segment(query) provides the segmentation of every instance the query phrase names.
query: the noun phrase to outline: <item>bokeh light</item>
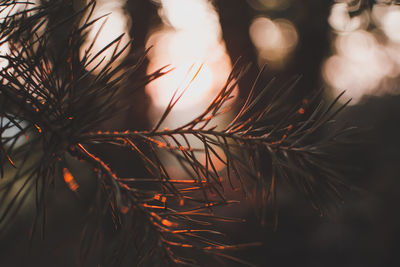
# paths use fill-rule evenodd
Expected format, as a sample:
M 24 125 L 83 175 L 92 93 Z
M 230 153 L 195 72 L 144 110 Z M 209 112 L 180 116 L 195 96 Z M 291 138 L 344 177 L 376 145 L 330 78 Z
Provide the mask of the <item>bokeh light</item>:
M 368 12 L 364 12 L 359 15 L 351 17 L 349 13 L 349 6 L 345 3 L 336 3 L 331 7 L 331 11 L 329 16 L 328 21 L 331 27 L 335 30 L 339 32 L 349 32 L 354 31 L 358 29 L 363 29 L 367 27 L 369 22 L 369 17 L 367 13 Z
M 400 42 L 400 30 L 399 32 L 400 26 L 400 7 L 398 6 L 392 6 L 384 16 L 383 15 L 382 22 L 382 28 L 385 33 L 389 39 L 395 42 Z
M 186 110 L 185 114 L 193 115 L 205 107 L 221 88 L 229 74 L 231 67 L 231 63 L 222 39 L 222 32 L 218 15 L 210 1 L 204 0 L 161 0 L 159 13 L 164 24 L 152 32 L 147 41 L 146 46 L 152 48 L 149 54 L 150 62 L 148 68 L 148 74 L 168 64 L 173 70 L 169 73 L 149 84 L 146 89 L 158 114 L 164 110 L 176 90 L 183 89 L 184 85 L 193 79 L 183 96 L 174 108 L 175 111 L 180 112 L 179 120 L 188 119 L 183 117 L 181 110 Z M 193 78 L 197 71 L 199 73 Z M 157 117 L 157 113 L 152 116 Z
M 31 1 L 28 3 L 19 3 L 17 2 L 13 4 L 0 7 L 0 23 L 4 23 L 5 17 L 15 15 L 16 13 L 21 11 L 21 10 L 34 8 L 38 3 L 38 0 L 33 0 L 35 1 Z M 10 51 L 9 44 L 7 43 L 3 43 L 0 47 L 0 55 L 3 56 L 9 53 Z M 0 58 L 0 70 L 2 69 L 8 65 L 8 61 L 4 58 Z
M 115 39 L 122 34 L 125 34 L 122 39 L 119 48 L 124 47 L 130 40 L 129 34 L 128 34 L 131 23 L 129 15 L 125 12 L 124 6 L 126 1 L 122 0 L 106 1 L 108 0 L 98 0 L 92 18 L 93 19 L 100 17 L 106 14 L 109 14 L 99 20 L 91 27 L 86 41 L 81 48 L 81 54 L 83 55 L 97 35 L 98 35 L 90 54 L 93 56 Z M 107 50 L 99 57 L 95 59 L 92 63 L 88 65 L 88 70 L 99 64 L 102 59 L 103 61 L 97 69 L 98 71 L 109 62 L 114 50 L 115 46 L 114 44 L 112 47 Z M 116 62 L 116 64 L 122 60 L 126 56 L 129 51 L 125 50 Z
M 0 56 L 4 56 L 6 55 L 10 52 L 8 43 L 2 43 L 4 44 L 0 45 Z M 7 66 L 8 65 L 8 61 L 6 59 L 2 58 L 0 58 L 0 70 L 1 70 Z
M 35 11 L 36 13 L 36 9 L 40 4 L 40 0 L 33 0 L 29 1 L 17 1 L 11 2 L 7 5 L 0 7 L 0 23 L 4 23 L 4 21 L 7 16 L 11 16 L 16 15 L 17 17 L 21 15 L 21 11 L 26 10 L 30 11 L 26 13 L 32 16 Z M 10 53 L 10 46 L 8 42 L 4 42 L 4 43 L 0 45 L 0 56 L 4 56 Z M 44 31 L 47 26 L 47 20 L 43 18 L 38 24 L 41 24 L 36 30 L 37 35 L 41 35 Z M 8 66 L 8 62 L 5 58 L 0 58 L 0 70 Z M 33 47 L 34 49 L 38 46 L 34 44 Z M 21 49 L 19 48 L 14 46 L 14 49 Z
M 147 72 L 151 73 L 164 66 L 169 65 L 170 72 L 152 82 L 146 87 L 146 91 L 151 97 L 153 106 L 150 110 L 150 118 L 155 122 L 159 119 L 176 91 L 180 93 L 185 90 L 183 95 L 174 107 L 163 125 L 170 128 L 178 127 L 199 115 L 209 104 L 226 82 L 232 67 L 225 45 L 222 39 L 222 31 L 219 21 L 219 17 L 211 1 L 207 0 L 161 0 L 156 2 L 160 5 L 159 12 L 163 24 L 151 32 L 146 43 L 147 48 L 152 47 L 149 54 L 149 63 Z M 186 178 L 187 174 L 175 159 L 169 155 L 163 155 L 163 159 L 169 172 L 176 177 Z M 187 137 L 193 148 L 203 148 L 203 143 L 195 137 Z M 212 158 L 218 171 L 225 166 L 216 158 Z M 214 119 L 215 126 L 221 124 L 226 117 L 220 116 Z M 206 157 L 203 152 L 198 152 L 196 156 L 201 160 Z M 182 143 L 186 142 L 178 138 Z
M 254 19 L 250 26 L 249 31 L 250 37 L 258 52 L 259 56 L 259 64 L 269 63 L 270 66 L 277 68 L 283 65 L 287 57 L 293 50 L 296 46 L 298 41 L 298 35 L 294 25 L 289 20 L 281 19 L 272 20 L 266 17 L 259 17 Z
M 327 84 L 331 86 L 332 90 L 335 95 L 346 89 L 347 98 L 353 98 L 351 104 L 355 104 L 359 102 L 364 95 L 379 95 L 387 93 L 398 93 L 387 81 L 396 77 L 400 74 L 400 34 L 398 30 L 400 27 L 400 7 L 396 5 L 390 5 L 378 3 L 374 5 L 369 15 L 366 10 L 356 16 L 350 17 L 349 12 L 352 7 L 348 5 L 345 1 L 333 5 L 331 9 L 331 13 L 328 21 L 332 28 L 337 34 L 334 39 L 334 49 L 335 53 L 326 60 L 323 66 L 323 76 Z M 343 102 L 347 99 L 343 97 Z

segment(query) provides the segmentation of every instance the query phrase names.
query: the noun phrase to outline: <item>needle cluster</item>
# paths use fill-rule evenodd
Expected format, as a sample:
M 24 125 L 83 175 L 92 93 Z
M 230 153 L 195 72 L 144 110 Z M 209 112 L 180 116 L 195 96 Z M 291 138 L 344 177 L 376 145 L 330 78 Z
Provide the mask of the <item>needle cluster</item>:
M 336 103 L 340 96 L 329 106 L 319 103 L 321 95 L 315 94 L 293 107 L 287 107 L 286 102 L 297 82 L 297 76 L 278 89 L 273 80 L 264 87 L 257 78 L 247 99 L 238 109 L 232 104 L 233 92 L 247 67 L 236 63 L 226 83 L 206 109 L 194 119 L 175 129 L 160 128 L 185 91 L 177 91 L 157 123 L 151 130 L 139 131 L 98 131 L 100 124 L 113 118 L 125 108 L 123 98 L 165 73 L 165 68 L 143 78 L 137 73 L 143 57 L 134 64 L 114 64 L 130 44 L 120 48 L 121 35 L 99 52 L 92 52 L 93 44 L 83 54 L 80 49 L 90 28 L 99 18 L 92 18 L 95 1 L 55 24 L 48 23 L 52 13 L 68 5 L 65 1 L 49 1 L 35 7 L 28 2 L 1 1 L 0 45 L 8 45 L 10 52 L 0 57 L 8 63 L 0 72 L 1 121 L 0 166 L 1 176 L 7 176 L 10 168 L 15 168 L 12 176 L 1 184 L 1 202 L 0 225 L 5 229 L 31 192 L 35 194 L 37 214 L 32 227 L 32 234 L 45 225 L 47 196 L 57 180 L 63 180 L 70 189 L 79 195 L 79 184 L 70 167 L 71 159 L 84 161 L 96 178 L 97 189 L 94 204 L 88 211 L 95 221 L 101 221 L 104 216 L 111 216 L 115 227 L 115 242 L 113 249 L 101 262 L 106 266 L 120 266 L 125 257 L 130 257 L 133 264 L 146 266 L 161 265 L 165 262 L 192 265 L 196 265 L 196 259 L 181 257 L 187 249 L 198 251 L 247 264 L 241 260 L 229 255 L 228 251 L 259 244 L 225 244 L 220 241 L 223 234 L 215 229 L 213 221 L 241 222 L 241 219 L 218 216 L 213 209 L 218 206 L 228 207 L 238 202 L 225 197 L 224 191 L 229 187 L 242 190 L 246 196 L 256 199 L 261 221 L 265 221 L 270 210 L 276 213 L 277 185 L 282 182 L 301 191 L 321 214 L 325 213 L 328 202 L 342 200 L 341 190 L 346 187 L 334 163 L 330 162 L 327 148 L 337 146 L 341 137 L 349 132 L 350 128 L 323 136 L 320 131 L 334 120 L 335 115 L 347 105 L 337 107 Z M 106 143 L 118 149 L 128 149 L 139 157 L 149 177 L 122 177 L 92 148 Z M 80 255 L 83 262 L 100 233 L 89 224 L 83 231 Z M 176 178 L 170 173 L 160 153 L 171 155 L 186 175 L 186 179 Z M 236 114 L 227 126 L 216 125 L 214 118 L 228 111 L 230 105 Z M 54 45 L 55 33 L 67 26 L 65 49 L 57 50 Z M 106 51 L 113 51 L 107 64 L 90 65 L 98 59 L 104 60 Z M 27 139 L 21 146 L 20 139 Z M 4 134 L 13 129 L 13 134 Z

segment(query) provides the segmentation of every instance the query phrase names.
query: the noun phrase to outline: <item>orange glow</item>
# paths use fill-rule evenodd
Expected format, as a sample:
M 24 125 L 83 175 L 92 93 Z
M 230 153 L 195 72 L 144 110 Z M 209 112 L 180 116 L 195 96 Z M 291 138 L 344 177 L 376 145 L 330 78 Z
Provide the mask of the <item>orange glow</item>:
M 63 170 L 63 174 L 64 180 L 70 189 L 72 191 L 76 191 L 79 187 L 79 186 L 76 182 L 73 176 L 66 167 Z
M 10 163 L 13 167 L 16 167 L 15 163 L 13 161 L 10 157 L 9 155 L 6 155 L 7 158 Z
M 36 124 L 34 124 L 35 128 L 37 129 L 39 133 L 42 133 L 42 129 Z
M 166 219 L 163 219 L 161 222 L 164 226 L 171 227 L 175 224 L 170 221 Z
M 124 206 L 120 208 L 121 213 L 125 214 L 129 212 L 128 211 L 131 209 L 129 207 L 125 206 Z

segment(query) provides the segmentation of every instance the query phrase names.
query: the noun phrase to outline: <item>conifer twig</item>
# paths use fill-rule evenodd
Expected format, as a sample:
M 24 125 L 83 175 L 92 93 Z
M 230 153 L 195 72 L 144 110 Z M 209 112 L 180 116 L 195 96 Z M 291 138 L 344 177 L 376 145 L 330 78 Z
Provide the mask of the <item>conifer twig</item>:
M 96 131 L 102 123 L 114 117 L 127 106 L 120 106 L 127 94 L 127 86 L 134 76 L 136 82 L 132 87 L 139 88 L 166 73 L 165 67 L 145 77 L 136 77 L 142 58 L 133 66 L 126 67 L 115 62 L 130 45 L 119 48 L 122 34 L 98 52 L 93 53 L 93 43 L 83 54 L 79 52 L 89 29 L 99 18 L 91 18 L 95 5 L 95 1 L 54 25 L 47 25 L 49 14 L 63 7 L 64 1 L 50 1 L 33 8 L 28 2 L 1 1 L 0 7 L 25 7 L 15 14 L 6 13 L 0 29 L 0 43 L 10 43 L 10 52 L 0 57 L 9 63 L 0 73 L 1 82 L 0 86 L 1 114 L 0 172 L 3 177 L 10 165 L 18 170 L 1 190 L 3 199 L 12 198 L 0 216 L 0 225 L 5 227 L 21 207 L 31 189 L 35 192 L 37 213 L 32 231 L 33 235 L 39 221 L 45 226 L 47 194 L 57 179 L 63 179 L 74 192 L 80 187 L 66 164 L 66 157 L 70 156 L 90 164 L 96 177 L 97 190 L 95 204 L 89 213 L 99 222 L 109 212 L 118 231 L 117 255 L 112 255 L 111 263 L 117 266 L 128 250 L 137 264 L 148 265 L 165 258 L 174 263 L 195 264 L 194 259 L 184 259 L 177 254 L 180 249 L 191 249 L 245 263 L 223 252 L 260 244 L 224 244 L 214 237 L 223 235 L 212 226 L 214 221 L 243 222 L 241 218 L 229 218 L 214 214 L 214 207 L 236 205 L 237 201 L 228 199 L 224 194 L 227 180 L 233 188 L 236 180 L 245 194 L 258 199 L 261 205 L 260 218 L 266 220 L 267 209 L 272 208 L 275 222 L 277 221 L 277 185 L 281 179 L 303 192 L 317 210 L 324 214 L 328 202 L 342 199 L 341 190 L 347 186 L 341 179 L 341 174 L 323 157 L 327 147 L 338 145 L 340 133 L 347 134 L 349 128 L 326 139 L 316 136 L 347 104 L 335 109 L 338 98 L 324 110 L 317 97 L 306 98 L 297 106 L 288 109 L 283 107 L 298 80 L 297 76 L 276 91 L 273 80 L 260 91 L 258 78 L 247 99 L 232 120 L 221 131 L 214 123 L 216 117 L 226 112 L 238 82 L 249 68 L 236 63 L 226 83 L 204 111 L 194 119 L 174 129 L 160 129 L 184 91 L 175 94 L 158 122 L 150 131 Z M 116 150 L 123 147 L 139 157 L 149 177 L 118 177 L 115 168 L 90 149 L 100 144 L 111 144 Z M 175 158 L 187 175 L 187 179 L 175 178 L 168 170 L 160 152 L 166 152 Z M 54 32 L 66 24 L 73 25 L 67 35 L 66 51 L 53 51 Z M 86 227 L 82 240 L 81 257 L 86 257 L 100 230 Z M 113 51 L 107 64 L 102 61 L 93 67 L 87 67 L 97 59 L 104 58 L 105 51 Z M 17 147 L 17 141 L 25 135 L 28 141 Z M 15 195 L 12 190 L 19 181 L 24 181 Z M 10 136 L 3 136 L 11 127 L 17 131 Z M 193 140 L 200 141 L 201 147 L 193 147 Z M 222 171 L 216 168 L 216 162 L 223 166 Z M 143 144 L 149 148 L 147 152 L 143 150 Z M 36 150 L 42 151 L 33 158 Z M 132 240 L 138 247 L 130 246 Z M 316 105 L 315 111 L 307 110 Z M 1 15 L 9 10 L 1 9 Z

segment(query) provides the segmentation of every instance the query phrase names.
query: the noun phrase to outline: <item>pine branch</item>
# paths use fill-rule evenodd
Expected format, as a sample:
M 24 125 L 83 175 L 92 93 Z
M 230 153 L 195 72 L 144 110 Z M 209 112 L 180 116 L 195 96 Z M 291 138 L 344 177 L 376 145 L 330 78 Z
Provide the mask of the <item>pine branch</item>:
M 223 129 L 213 123 L 215 118 L 233 108 L 227 107 L 233 98 L 233 90 L 248 68 L 237 63 L 224 86 L 205 110 L 194 119 L 174 129 L 159 129 L 185 91 L 175 93 L 166 109 L 151 131 L 96 131 L 103 122 L 114 117 L 127 107 L 121 105 L 123 98 L 132 93 L 127 91 L 129 80 L 136 76 L 134 88 L 139 88 L 166 73 L 163 68 L 145 77 L 137 78 L 136 74 L 145 55 L 133 66 L 113 65 L 129 45 L 118 49 L 122 35 L 96 53 L 92 53 L 93 44 L 84 53 L 78 54 L 89 29 L 99 18 L 91 19 L 95 5 L 94 1 L 55 25 L 47 25 L 44 31 L 40 30 L 47 22 L 49 14 L 60 7 L 62 0 L 32 8 L 28 7 L 12 15 L 8 13 L 1 25 L 0 42 L 10 44 L 10 53 L 0 57 L 8 61 L 8 66 L 0 71 L 1 82 L 0 91 L 2 104 L 0 160 L 2 176 L 10 164 L 17 169 L 15 176 L 0 190 L 4 193 L 2 199 L 13 198 L 1 213 L 0 225 L 7 226 L 32 190 L 36 193 L 37 213 L 32 231 L 34 235 L 38 224 L 45 225 L 47 196 L 56 179 L 63 179 L 74 192 L 79 186 L 66 163 L 67 155 L 86 162 L 93 168 L 99 189 L 91 213 L 98 222 L 110 212 L 118 235 L 117 254 L 112 257 L 110 264 L 117 266 L 129 250 L 138 264 L 159 264 L 164 259 L 172 263 L 193 265 L 197 263 L 192 259 L 184 259 L 175 253 L 180 249 L 191 249 L 246 263 L 222 252 L 260 244 L 256 243 L 235 245 L 218 242 L 213 236 L 223 235 L 213 228 L 213 221 L 242 222 L 242 219 L 221 217 L 214 214 L 214 207 L 238 204 L 224 195 L 227 180 L 233 188 L 236 181 L 246 195 L 256 198 L 261 203 L 260 216 L 263 222 L 270 207 L 276 215 L 277 184 L 282 179 L 301 191 L 322 214 L 329 202 L 343 199 L 340 190 L 347 187 L 341 179 L 341 174 L 323 157 L 327 147 L 337 146 L 341 134 L 348 134 L 349 128 L 321 140 L 317 136 L 348 103 L 334 110 L 338 98 L 325 109 L 316 96 L 305 99 L 298 106 L 286 108 L 284 104 L 298 81 L 298 76 L 276 91 L 273 80 L 260 91 L 258 78 L 248 97 L 232 121 Z M 140 158 L 150 177 L 119 177 L 101 156 L 90 150 L 100 144 L 111 144 L 117 149 L 124 146 Z M 169 173 L 160 152 L 166 152 L 175 158 L 187 175 L 187 179 L 178 179 Z M 53 51 L 52 41 L 54 32 L 66 24 L 73 26 L 67 34 L 65 51 Z M 81 258 L 86 258 L 100 231 L 87 226 L 82 241 Z M 97 59 L 102 58 L 107 50 L 112 50 L 112 57 L 106 65 L 99 64 L 87 70 L 88 66 Z M 23 4 L 29 6 L 26 2 L 3 1 L 0 6 L 11 7 Z M 24 135 L 29 140 L 18 148 L 16 143 Z M 22 179 L 23 183 L 15 195 L 11 189 Z M 11 128 L 18 130 L 11 136 L 3 136 L 4 132 Z M 200 141 L 201 147 L 192 147 L 193 140 Z M 225 167 L 222 172 L 216 168 L 217 161 Z M 42 153 L 34 158 L 32 156 L 39 147 Z M 141 148 L 144 144 L 150 148 L 148 153 Z M 317 107 L 313 112 L 306 110 L 311 106 Z M 254 186 L 258 194 L 251 193 Z M 139 244 L 134 248 L 131 243 Z

